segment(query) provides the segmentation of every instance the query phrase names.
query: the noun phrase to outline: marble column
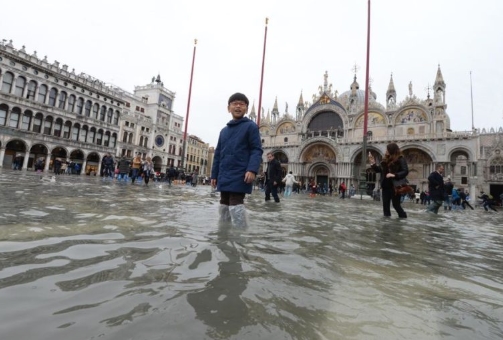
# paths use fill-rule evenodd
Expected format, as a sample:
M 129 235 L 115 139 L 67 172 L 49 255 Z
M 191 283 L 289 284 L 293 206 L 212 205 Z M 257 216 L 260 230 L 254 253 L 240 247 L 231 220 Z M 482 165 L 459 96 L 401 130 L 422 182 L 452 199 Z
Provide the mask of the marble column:
M 3 164 L 5 153 L 5 147 L 1 147 L 3 148 L 0 148 L 0 168 L 3 168 Z

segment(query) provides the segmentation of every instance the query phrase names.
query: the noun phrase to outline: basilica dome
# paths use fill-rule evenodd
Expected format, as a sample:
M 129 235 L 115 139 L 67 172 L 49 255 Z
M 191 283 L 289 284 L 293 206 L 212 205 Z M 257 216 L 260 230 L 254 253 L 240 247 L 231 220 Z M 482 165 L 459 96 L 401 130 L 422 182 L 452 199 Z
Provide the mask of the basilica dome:
M 358 90 L 360 89 L 356 90 L 357 105 L 364 105 L 365 101 L 365 91 L 363 90 Z M 349 99 L 352 93 L 352 89 L 347 91 L 339 95 L 339 100 L 344 100 L 345 102 L 349 102 Z M 369 98 L 369 102 L 375 102 L 377 97 L 375 93 L 371 90 L 370 96 Z

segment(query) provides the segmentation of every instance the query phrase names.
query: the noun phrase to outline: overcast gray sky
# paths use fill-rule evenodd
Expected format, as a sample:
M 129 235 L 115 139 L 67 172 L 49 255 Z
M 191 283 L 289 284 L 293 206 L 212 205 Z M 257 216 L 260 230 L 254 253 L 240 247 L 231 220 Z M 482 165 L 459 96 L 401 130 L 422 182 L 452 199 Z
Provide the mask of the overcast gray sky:
M 146 84 L 159 73 L 166 87 L 175 92 L 174 112 L 186 116 L 194 38 L 198 38 L 188 130 L 215 147 L 220 130 L 231 117 L 226 109 L 228 97 L 235 92 L 243 92 L 258 106 L 265 19 L 269 19 L 262 105 L 266 111 L 272 107 L 277 96 L 280 111 L 284 112 L 286 102 L 293 113 L 302 90 L 305 100 L 311 101 L 312 95 L 323 82 L 323 73 L 328 70 L 328 82 L 341 93 L 349 89 L 355 64 L 360 67 L 357 73 L 360 89 L 364 89 L 366 54 L 367 0 L 322 0 L 309 2 L 262 0 L 166 0 L 162 1 L 100 0 L 74 1 L 60 0 L 3 1 L 1 5 L 0 39 L 12 39 L 16 48 L 25 45 L 28 54 L 36 50 L 40 58 L 47 55 L 50 62 L 56 60 L 79 73 L 83 72 L 133 93 L 134 86 Z M 392 72 L 399 102 L 408 95 L 408 83 L 412 82 L 414 95 L 426 98 L 426 88 L 434 82 L 439 63 L 446 83 L 447 112 L 451 118 L 451 129 L 471 130 L 470 70 L 472 72 L 475 128 L 503 127 L 503 0 L 372 0 L 370 73 L 378 102 L 384 103 L 385 94 Z

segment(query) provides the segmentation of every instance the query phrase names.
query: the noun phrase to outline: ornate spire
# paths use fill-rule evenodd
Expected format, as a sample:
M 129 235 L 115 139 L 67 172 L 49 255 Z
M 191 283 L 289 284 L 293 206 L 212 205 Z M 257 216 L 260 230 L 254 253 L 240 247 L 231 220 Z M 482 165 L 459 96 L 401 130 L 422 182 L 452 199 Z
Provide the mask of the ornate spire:
M 298 106 L 304 106 L 304 103 L 302 91 L 301 92 L 299 99 Z
M 393 79 L 393 74 L 391 74 L 390 80 L 387 91 L 387 96 L 388 94 L 392 94 L 396 95 L 396 92 Z
M 254 102 L 253 102 L 251 110 L 249 115 L 250 119 L 253 119 L 251 120 L 255 121 L 256 115 L 255 105 Z
M 273 112 L 275 111 L 279 111 L 278 106 L 277 98 L 276 96 L 273 108 Z
M 442 106 L 443 111 L 446 107 L 445 95 L 446 91 L 446 87 L 440 67 L 440 65 L 438 65 L 438 67 L 434 85 L 433 84 L 434 98 L 434 102 L 436 106 Z
M 445 87 L 445 84 L 441 70 L 440 65 L 439 64 L 438 67 L 435 81 L 434 86 L 435 88 L 439 86 Z
M 395 108 L 396 100 L 396 92 L 393 79 L 393 74 L 391 73 L 390 81 L 388 87 L 388 89 L 386 93 L 386 106 L 388 110 L 394 109 Z

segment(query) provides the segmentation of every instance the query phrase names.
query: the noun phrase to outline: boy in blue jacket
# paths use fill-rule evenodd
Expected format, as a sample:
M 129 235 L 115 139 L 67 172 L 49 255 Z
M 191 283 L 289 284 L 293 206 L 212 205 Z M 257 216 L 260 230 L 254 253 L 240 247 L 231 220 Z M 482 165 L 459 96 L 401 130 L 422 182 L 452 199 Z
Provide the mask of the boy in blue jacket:
M 220 192 L 220 215 L 222 220 L 231 220 L 235 227 L 243 228 L 247 226 L 244 196 L 252 193 L 253 184 L 261 163 L 263 153 L 258 126 L 251 120 L 245 116 L 248 110 L 249 100 L 243 93 L 235 93 L 228 99 L 228 111 L 233 117 L 221 131 L 214 155 L 214 160 L 211 173 L 211 185 Z

